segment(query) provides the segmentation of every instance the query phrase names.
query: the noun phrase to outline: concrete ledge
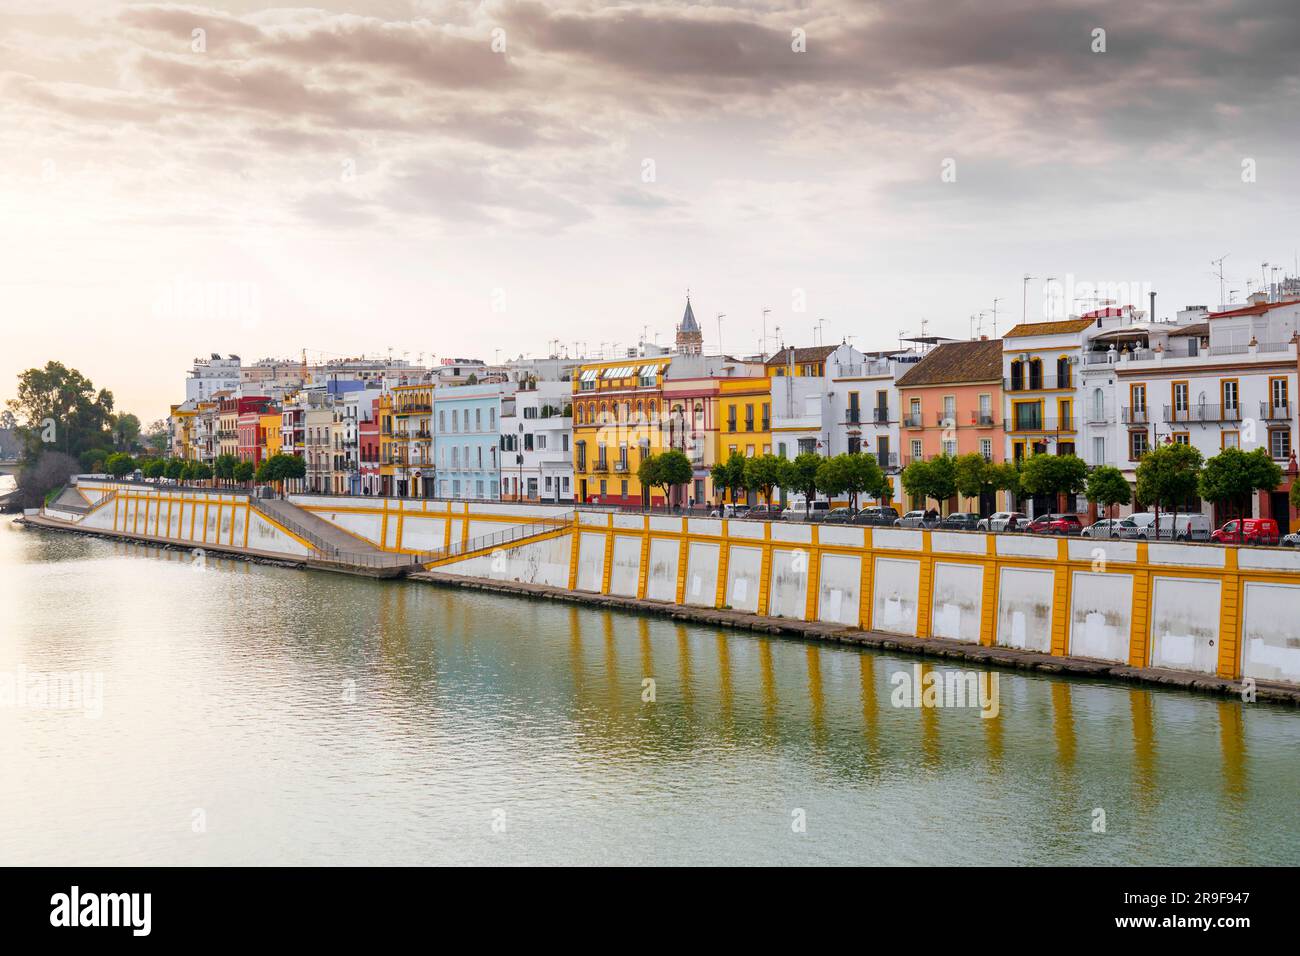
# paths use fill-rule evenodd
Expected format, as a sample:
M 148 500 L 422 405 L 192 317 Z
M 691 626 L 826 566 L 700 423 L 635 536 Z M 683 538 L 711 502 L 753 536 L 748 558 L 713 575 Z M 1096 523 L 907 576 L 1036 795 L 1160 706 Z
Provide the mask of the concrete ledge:
M 688 606 L 524 583 L 465 577 L 433 571 L 409 574 L 408 579 L 444 586 L 524 596 L 536 599 L 586 604 L 692 622 L 821 641 L 836 642 L 935 659 L 958 660 L 1000 667 L 1085 678 L 1113 679 L 1133 683 L 1171 687 L 1240 698 L 1243 683 L 1208 675 L 1153 668 L 1140 668 L 1104 661 L 1056 656 L 1021 649 L 979 645 L 938 638 L 922 638 L 849 628 L 836 624 L 761 616 L 733 610 Z M 1259 682 L 1256 686 L 1257 700 L 1300 706 L 1300 687 Z

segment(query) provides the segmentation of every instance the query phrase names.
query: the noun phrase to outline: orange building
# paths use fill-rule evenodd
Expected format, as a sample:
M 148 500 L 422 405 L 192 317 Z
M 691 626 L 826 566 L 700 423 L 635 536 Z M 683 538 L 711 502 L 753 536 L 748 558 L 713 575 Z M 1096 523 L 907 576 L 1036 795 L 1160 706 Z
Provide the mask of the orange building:
M 900 439 L 903 466 L 916 459 L 926 459 L 945 454 L 956 456 L 975 452 L 994 462 L 1004 461 L 1002 410 L 1002 340 L 980 340 L 939 344 L 897 380 L 901 410 Z

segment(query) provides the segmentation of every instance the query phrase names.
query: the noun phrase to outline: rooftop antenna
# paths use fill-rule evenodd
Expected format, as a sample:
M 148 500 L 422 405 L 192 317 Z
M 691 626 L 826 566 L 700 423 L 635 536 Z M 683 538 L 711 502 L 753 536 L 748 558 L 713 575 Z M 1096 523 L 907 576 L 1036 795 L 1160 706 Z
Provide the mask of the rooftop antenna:
M 994 338 L 998 337 L 997 336 L 996 330 L 997 326 L 997 317 L 998 303 L 1003 300 L 1001 296 L 993 299 L 992 320 L 992 329 Z
M 824 325 L 826 320 L 823 318 L 818 318 L 816 327 L 818 344 L 824 344 Z
M 722 319 L 725 318 L 725 313 L 719 313 L 716 314 L 716 319 L 718 327 L 719 343 L 719 355 L 723 355 L 724 353 L 722 341 L 722 334 L 721 329 L 722 323 Z
M 1267 302 L 1268 291 L 1266 271 L 1269 266 L 1269 262 L 1263 262 L 1261 265 L 1261 286 L 1265 293 Z
M 767 338 L 766 327 L 767 316 L 772 310 L 765 307 L 762 311 L 762 327 L 763 331 L 762 338 L 760 345 L 760 356 L 765 362 L 766 358 L 766 342 Z
M 1045 294 L 1047 284 L 1051 282 L 1057 281 L 1058 277 L 1053 276 L 1044 277 L 1043 284 Z M 1043 312 L 1043 319 L 1046 320 L 1048 318 L 1047 313 L 1047 297 L 1044 293 Z M 1068 309 L 1063 301 L 1062 305 Z
M 1037 278 L 1027 273 L 1023 275 L 1022 290 L 1022 323 L 1027 322 L 1027 288 L 1029 281 Z
M 1217 275 L 1219 280 L 1220 292 L 1220 306 L 1224 305 L 1224 285 L 1225 283 L 1223 269 L 1224 260 L 1231 254 L 1225 254 L 1217 259 L 1211 260 L 1211 264 L 1217 266 Z

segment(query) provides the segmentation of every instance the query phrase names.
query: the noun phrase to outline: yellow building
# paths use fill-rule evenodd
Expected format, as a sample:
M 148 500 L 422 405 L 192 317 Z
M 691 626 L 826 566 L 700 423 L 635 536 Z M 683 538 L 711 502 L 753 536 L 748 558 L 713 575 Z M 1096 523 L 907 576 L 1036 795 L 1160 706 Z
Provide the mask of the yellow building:
M 718 379 L 718 407 L 715 460 L 720 462 L 725 461 L 735 452 L 748 458 L 772 453 L 770 379 L 765 375 Z M 760 496 L 751 494 L 752 503 L 758 503 Z
M 803 348 L 784 347 L 766 361 L 766 377 L 826 377 L 826 360 L 835 350 L 837 346 L 816 346 Z
M 663 405 L 664 378 L 672 356 L 650 358 L 616 360 L 584 364 L 575 371 L 572 382 L 575 494 L 576 501 L 630 505 L 663 504 L 662 489 L 643 489 L 636 473 L 642 460 L 665 449 L 666 415 Z
M 394 401 L 392 392 L 385 392 L 378 398 L 377 415 L 379 423 L 380 448 L 379 471 L 381 492 L 386 495 L 392 495 L 396 486 L 397 469 L 405 466 L 405 447 L 398 442 L 394 433 Z
M 392 390 L 392 438 L 394 450 L 394 493 L 399 496 L 428 497 L 434 494 L 434 474 L 432 418 L 433 384 L 396 385 Z M 381 444 L 384 437 L 381 429 Z
M 195 419 L 197 412 L 195 408 L 184 408 L 179 405 L 172 405 L 170 409 L 169 421 L 171 441 L 170 454 L 174 457 L 186 460 L 191 460 L 195 459 L 194 438 Z

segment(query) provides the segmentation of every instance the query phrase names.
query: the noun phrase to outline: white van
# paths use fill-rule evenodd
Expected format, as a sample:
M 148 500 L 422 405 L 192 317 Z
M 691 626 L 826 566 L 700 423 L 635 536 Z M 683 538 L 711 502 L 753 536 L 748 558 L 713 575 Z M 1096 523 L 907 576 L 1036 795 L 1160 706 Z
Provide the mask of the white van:
M 1159 515 L 1159 538 L 1185 541 L 1210 540 L 1212 528 L 1210 520 L 1206 515 L 1199 513 L 1178 513 L 1174 514 L 1163 512 Z M 1157 538 L 1156 515 L 1152 512 L 1140 512 L 1129 515 L 1132 525 L 1124 530 L 1125 536 L 1145 540 Z
M 788 500 L 787 507 L 782 513 L 782 520 L 790 521 L 815 520 L 825 516 L 830 511 L 830 502 L 826 500 L 813 500 L 810 510 L 806 505 L 806 499 L 801 497 L 797 498 L 792 497 Z

